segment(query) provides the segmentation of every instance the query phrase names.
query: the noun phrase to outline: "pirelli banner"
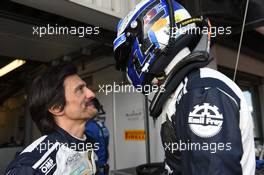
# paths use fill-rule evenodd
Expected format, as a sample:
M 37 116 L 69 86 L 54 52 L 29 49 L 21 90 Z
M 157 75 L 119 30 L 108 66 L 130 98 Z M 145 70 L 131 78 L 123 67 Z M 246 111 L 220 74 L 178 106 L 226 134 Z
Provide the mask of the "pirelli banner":
M 127 141 L 145 141 L 145 131 L 143 130 L 125 130 L 124 135 L 124 139 Z

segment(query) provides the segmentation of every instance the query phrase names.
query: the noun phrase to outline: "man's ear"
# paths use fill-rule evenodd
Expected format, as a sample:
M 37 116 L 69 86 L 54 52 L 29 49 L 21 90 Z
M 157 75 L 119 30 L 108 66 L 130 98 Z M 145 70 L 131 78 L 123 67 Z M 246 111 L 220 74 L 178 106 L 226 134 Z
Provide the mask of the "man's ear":
M 64 111 L 62 106 L 60 105 L 54 104 L 56 105 L 54 105 L 48 109 L 50 113 L 51 113 L 55 116 L 60 116 L 64 115 Z

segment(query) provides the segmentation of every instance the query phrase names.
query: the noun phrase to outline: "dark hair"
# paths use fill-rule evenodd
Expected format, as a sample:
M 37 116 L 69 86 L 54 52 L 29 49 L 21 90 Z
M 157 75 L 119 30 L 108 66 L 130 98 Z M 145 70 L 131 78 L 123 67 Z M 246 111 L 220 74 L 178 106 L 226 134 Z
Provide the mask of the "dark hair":
M 28 106 L 32 119 L 36 124 L 42 135 L 52 133 L 56 125 L 53 115 L 47 110 L 55 105 L 63 109 L 66 103 L 64 89 L 64 81 L 66 77 L 76 74 L 77 70 L 75 66 L 68 64 L 62 64 L 55 66 L 49 67 L 43 74 L 35 78 L 32 83 L 29 93 L 28 100 Z

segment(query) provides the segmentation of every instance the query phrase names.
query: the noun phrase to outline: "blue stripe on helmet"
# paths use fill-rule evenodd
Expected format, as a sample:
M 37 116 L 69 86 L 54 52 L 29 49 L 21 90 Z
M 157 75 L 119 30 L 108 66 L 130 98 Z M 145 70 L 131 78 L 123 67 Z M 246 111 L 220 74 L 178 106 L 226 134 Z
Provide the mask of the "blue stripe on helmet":
M 123 34 L 122 34 L 114 40 L 113 45 L 114 43 L 114 52 L 116 49 L 117 48 L 126 41 L 126 36 L 124 32 Z

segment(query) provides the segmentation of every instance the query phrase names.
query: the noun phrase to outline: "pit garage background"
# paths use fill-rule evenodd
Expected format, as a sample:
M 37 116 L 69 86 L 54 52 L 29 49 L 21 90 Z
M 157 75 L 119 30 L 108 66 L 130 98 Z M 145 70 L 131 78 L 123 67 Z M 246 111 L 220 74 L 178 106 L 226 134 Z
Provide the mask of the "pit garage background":
M 139 2 L 139 0 L 57 0 L 50 1 L 42 0 L 15 0 L 7 1 L 0 1 L 0 68 L 17 59 L 26 60 L 25 64 L 11 72 L 0 77 L 0 158 L 0 175 L 4 172 L 7 165 L 15 156 L 19 152 L 30 143 L 41 135 L 31 120 L 26 108 L 26 91 L 28 83 L 37 75 L 49 66 L 65 61 L 70 61 L 78 67 L 78 72 L 91 89 L 95 91 L 106 112 L 106 125 L 110 131 L 110 143 L 109 147 L 110 157 L 109 161 L 111 170 L 119 170 L 134 167 L 147 162 L 161 162 L 163 158 L 163 151 L 159 135 L 160 125 L 160 119 L 154 121 L 148 114 L 148 103 L 144 96 L 136 92 L 110 92 L 106 94 L 106 85 L 124 87 L 127 83 L 125 75 L 115 70 L 112 43 L 115 37 L 115 27 L 119 20 L 123 16 Z M 244 35 L 236 80 L 245 95 L 254 120 L 254 131 L 257 157 L 263 151 L 264 119 L 264 33 L 262 21 L 249 20 Z M 231 78 L 233 77 L 240 35 L 239 23 L 235 23 L 234 32 L 231 36 L 217 38 L 212 51 L 216 61 L 211 65 Z M 55 26 L 83 26 L 92 28 L 99 27 L 99 34 L 80 37 L 76 35 L 46 35 L 41 37 L 33 34 L 33 27 L 47 26 L 47 24 Z M 200 10 L 190 5 L 191 1 L 181 1 L 193 14 L 199 14 Z M 260 6 L 264 4 L 259 1 L 253 1 Z M 251 4 L 251 9 L 256 4 Z M 104 86 L 104 91 L 99 89 Z

